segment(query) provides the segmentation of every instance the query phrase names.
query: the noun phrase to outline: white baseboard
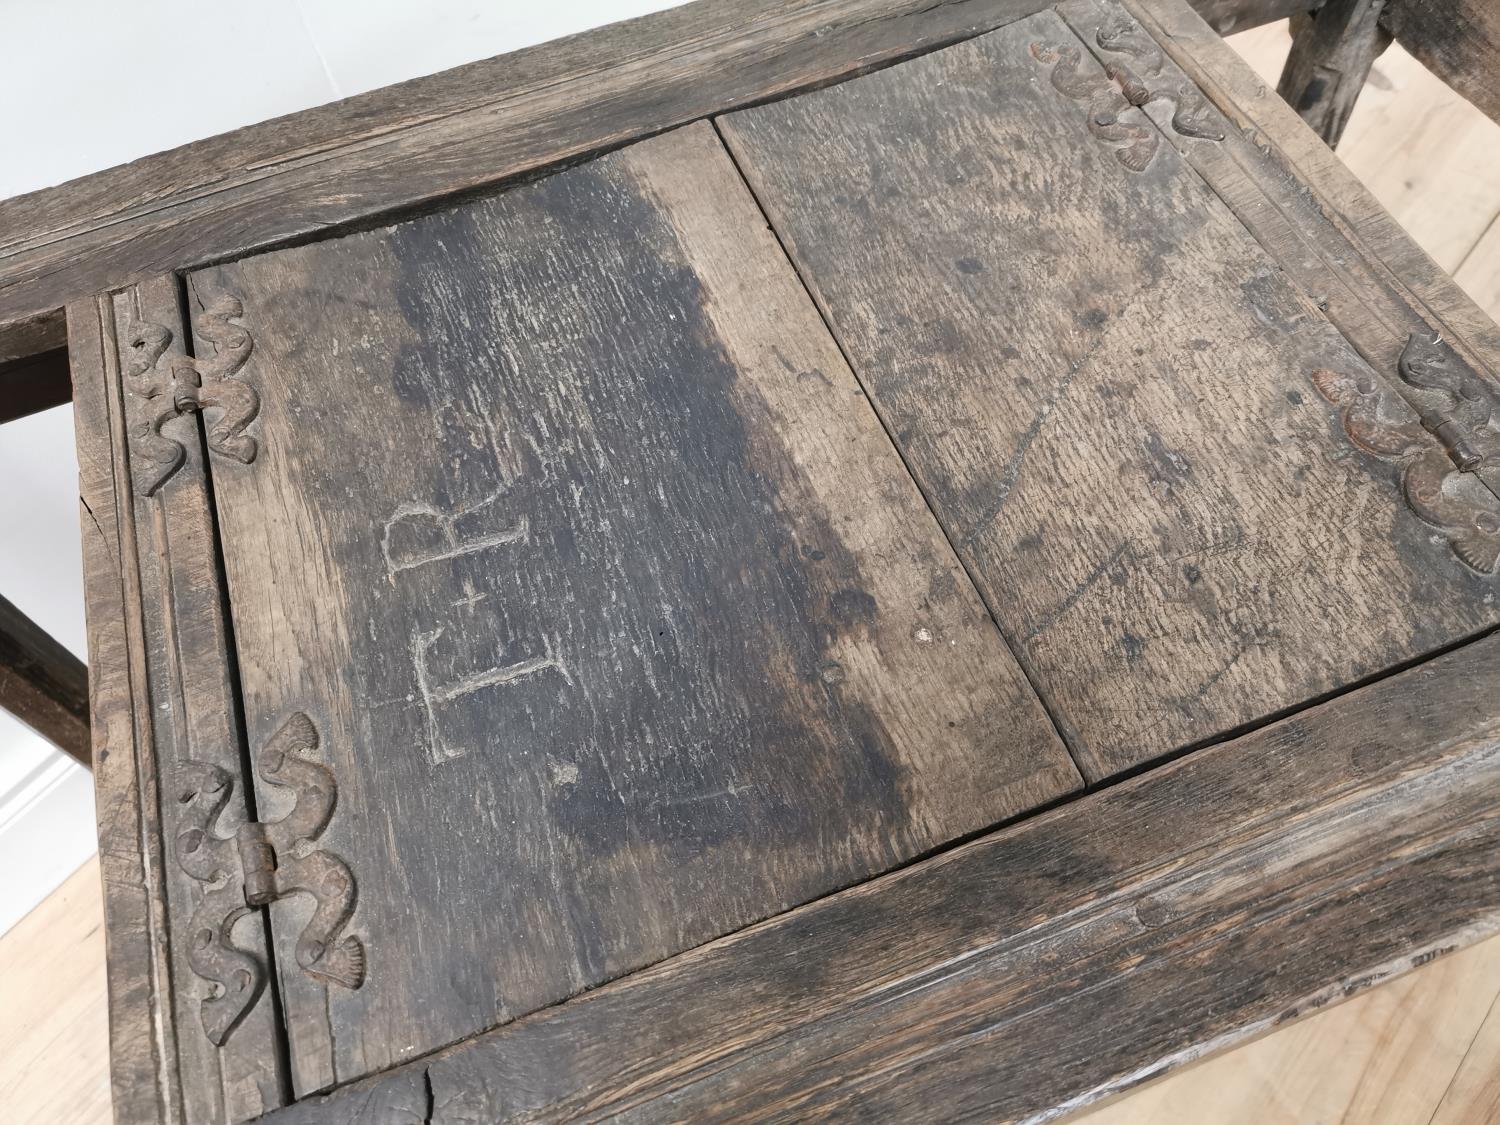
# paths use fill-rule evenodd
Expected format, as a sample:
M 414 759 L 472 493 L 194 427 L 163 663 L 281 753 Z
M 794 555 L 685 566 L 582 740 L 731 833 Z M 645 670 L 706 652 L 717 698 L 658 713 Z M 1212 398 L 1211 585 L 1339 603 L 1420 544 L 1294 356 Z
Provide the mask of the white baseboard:
M 7 931 L 52 892 L 96 850 L 94 799 L 91 774 L 61 753 L 52 751 L 0 792 L 0 935 Z

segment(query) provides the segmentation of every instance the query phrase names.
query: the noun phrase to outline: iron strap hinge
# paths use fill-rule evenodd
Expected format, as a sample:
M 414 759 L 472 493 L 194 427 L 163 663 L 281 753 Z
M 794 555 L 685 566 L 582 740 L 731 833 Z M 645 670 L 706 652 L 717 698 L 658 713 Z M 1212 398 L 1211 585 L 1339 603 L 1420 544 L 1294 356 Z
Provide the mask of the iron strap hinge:
M 1441 337 L 1412 332 L 1398 361 L 1397 380 L 1388 382 L 1367 371 L 1356 374 L 1321 368 L 1312 373 L 1313 384 L 1326 400 L 1341 407 L 1343 429 L 1356 448 L 1401 466 L 1402 491 L 1409 508 L 1428 526 L 1443 536 L 1462 563 L 1486 576 L 1500 571 L 1500 387 L 1474 369 Z
M 348 864 L 333 852 L 312 847 L 331 821 L 338 797 L 333 771 L 307 756 L 320 745 L 312 719 L 300 711 L 285 721 L 257 757 L 256 769 L 263 782 L 290 790 L 296 796 L 292 810 L 277 821 L 244 821 L 228 836 L 218 835 L 214 826 L 233 795 L 234 777 L 219 765 L 188 760 L 178 768 L 179 827 L 174 841 L 178 866 L 206 887 L 189 923 L 189 962 L 195 974 L 211 984 L 200 1009 L 207 1038 L 221 1047 L 264 991 L 267 973 L 259 956 L 234 944 L 231 934 L 237 922 L 252 911 L 294 894 L 310 895 L 316 909 L 296 941 L 295 960 L 304 972 L 327 983 L 357 990 L 365 979 L 365 947 L 358 937 L 343 932 L 355 908 L 356 884 Z
M 130 398 L 129 440 L 135 489 L 142 496 L 152 496 L 187 460 L 183 443 L 161 432 L 167 421 L 184 414 L 216 411 L 205 432 L 208 449 L 246 465 L 254 461 L 259 448 L 256 439 L 244 432 L 259 414 L 261 403 L 257 390 L 242 378 L 242 370 L 251 355 L 254 341 L 245 326 L 231 321 L 242 316 L 242 301 L 228 294 L 215 298 L 195 320 L 198 336 L 214 345 L 214 355 L 196 358 L 169 351 L 174 335 L 167 326 L 143 320 L 130 324 L 126 338 L 129 350 L 124 359 L 125 386 Z

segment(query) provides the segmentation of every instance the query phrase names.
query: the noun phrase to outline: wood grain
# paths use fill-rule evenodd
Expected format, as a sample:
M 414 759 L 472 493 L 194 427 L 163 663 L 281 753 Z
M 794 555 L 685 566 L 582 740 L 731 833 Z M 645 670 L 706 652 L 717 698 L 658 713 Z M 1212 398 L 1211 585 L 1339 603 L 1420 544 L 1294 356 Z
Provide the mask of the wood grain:
M 262 395 L 255 462 L 212 461 L 252 748 L 296 710 L 312 715 L 339 786 L 339 812 L 322 841 L 352 866 L 359 889 L 354 928 L 372 951 L 365 987 L 327 990 L 297 970 L 289 950 L 302 922 L 291 902 L 273 907 L 298 1091 L 316 1090 L 475 1032 L 876 872 L 1069 791 L 1079 783 L 1072 763 L 708 124 L 657 138 L 492 199 L 383 230 L 267 255 L 191 275 L 195 301 L 235 294 L 257 343 L 245 376 Z
M 128 365 L 138 324 L 155 323 L 169 332 L 168 353 L 183 355 L 185 342 L 176 280 L 159 278 L 69 309 L 70 347 L 79 406 L 79 462 L 88 519 L 84 529 L 90 555 L 90 615 L 116 613 L 109 629 L 124 620 L 123 654 L 111 639 L 100 637 L 111 694 L 94 702 L 134 723 L 133 744 L 114 742 L 125 734 L 117 727 L 96 750 L 96 762 L 108 750 L 123 751 L 120 772 L 97 782 L 103 856 L 123 849 L 120 934 L 130 950 L 115 957 L 124 996 L 111 1004 L 125 1020 L 138 1019 L 145 1008 L 158 1032 L 112 1031 L 119 1082 L 138 1082 L 147 1062 L 136 1055 L 152 1047 L 159 1068 L 151 1085 L 116 1096 L 122 1120 L 239 1121 L 284 1103 L 286 1094 L 272 1005 L 253 1010 L 222 1050 L 205 1037 L 200 1005 L 214 991 L 190 966 L 193 913 L 205 890 L 179 863 L 171 848 L 186 814 L 183 771 L 188 762 L 208 762 L 238 774 L 243 768 L 233 673 L 198 421 L 192 414 L 171 419 L 161 431 L 184 445 L 184 465 L 156 493 L 143 496 L 132 473 L 141 451 L 126 434 L 143 401 L 133 394 Z M 264 915 L 251 914 L 234 931 L 238 945 L 265 960 Z M 232 824 L 250 814 L 243 789 L 234 790 L 225 816 Z M 155 1087 L 162 1101 L 153 1108 L 139 1101 Z M 112 582 L 120 582 L 120 601 L 112 604 Z M 106 864 L 106 888 L 115 876 Z
M 100 918 L 100 861 L 93 857 L 0 939 L 0 1098 L 11 1125 L 107 1125 L 112 1120 L 106 1003 L 105 934 Z
M 1486 0 L 1389 0 L 1380 21 L 1402 45 L 1436 75 L 1491 118 L 1500 121 L 1500 9 Z
M 72 397 L 66 348 L 57 348 L 24 358 L 0 363 L 0 424 L 66 403 Z
M 66 345 L 67 330 L 64 312 L 59 308 L 28 318 L 0 324 L 0 366 L 59 349 Z
M 1382 30 L 1378 20 L 1386 0 L 1328 0 L 1313 17 L 1293 22 L 1296 28 L 1293 46 L 1276 90 L 1331 147 L 1336 147 L 1376 57 L 1390 42 L 1390 34 Z
M 1055 89 L 1031 45 L 1072 50 L 1103 81 L 1099 65 L 1056 14 L 1044 13 L 959 46 L 833 88 L 719 118 L 721 129 L 995 614 L 1059 722 L 1090 781 L 1213 736 L 1457 640 L 1497 620 L 1493 583 L 1436 550 L 1387 470 L 1360 459 L 1309 379 L 1318 368 L 1378 378 L 1176 151 L 1175 144 L 1213 150 L 1221 141 L 1183 137 L 1163 107 L 1165 141 L 1139 172 L 1084 127 L 1089 106 Z M 1157 126 L 1137 116 L 1148 143 Z
M 137 277 L 190 267 L 292 240 L 326 234 L 331 228 L 483 187 L 580 155 L 604 150 L 718 111 L 820 84 L 988 29 L 1038 9 L 1045 0 L 752 0 L 704 0 L 266 122 L 0 203 L 0 327 Z
M 1278 21 L 1304 12 L 1318 10 L 1323 0 L 1189 0 L 1195 10 L 1220 36 L 1226 36 Z
M 90 763 L 87 669 L 79 659 L 6 600 L 0 596 L 0 707 L 12 714 L 88 769 Z
M 138 656 L 139 600 L 128 490 L 122 497 L 116 490 L 117 473 L 129 480 L 123 452 L 124 420 L 109 413 L 112 338 L 103 321 L 104 304 L 91 300 L 70 306 L 67 319 L 69 357 L 73 376 L 88 652 L 93 669 L 89 677 L 93 768 L 108 968 L 108 998 L 111 1092 L 115 1118 L 121 1123 L 181 1121 L 176 1092 L 175 1029 L 169 1012 L 170 984 L 166 976 L 166 924 L 159 851 L 159 816 L 155 807 L 154 754 L 147 734 L 150 717 L 136 707 L 132 689 L 144 692 L 144 676 Z
M 1175 64 L 1197 84 L 1240 133 L 1260 147 L 1266 157 L 1298 185 L 1348 247 L 1346 255 L 1324 255 L 1337 260 L 1361 262 L 1383 277 L 1383 283 L 1458 348 L 1470 361 L 1493 376 L 1500 367 L 1500 328 L 1392 217 L 1371 192 L 1284 101 L 1182 0 L 1122 0 L 1123 6 L 1139 19 Z M 1329 314 L 1358 347 L 1360 334 L 1344 323 L 1331 303 Z M 1383 318 L 1400 309 L 1381 297 L 1378 309 Z M 1400 320 L 1391 323 L 1391 329 L 1399 334 Z M 1366 287 L 1364 291 L 1378 298 L 1378 290 Z
M 1500 1042 L 1489 1048 L 1485 1037 L 1499 1022 L 1492 1016 L 1500 989 L 1500 940 L 1490 939 L 1450 955 L 1211 1059 L 1180 1070 L 1068 1121 L 1073 1125 L 1301 1125 L 1311 1122 L 1357 1122 L 1361 1125 L 1493 1125 L 1500 1105 L 1468 1097 L 1471 1079 L 1494 1074 Z
M 920 865 L 813 904 L 373 1081 L 278 1112 L 276 1124 L 341 1120 L 363 1099 L 425 1083 L 433 1121 L 914 1119 L 941 1105 L 944 1120 L 1018 1121 L 1082 1105 L 1377 983 L 1498 928 L 1496 780 L 1500 780 L 1500 731 L 1492 705 L 1500 680 L 1500 636 L 1492 636 L 1429 663 L 1016 825 Z

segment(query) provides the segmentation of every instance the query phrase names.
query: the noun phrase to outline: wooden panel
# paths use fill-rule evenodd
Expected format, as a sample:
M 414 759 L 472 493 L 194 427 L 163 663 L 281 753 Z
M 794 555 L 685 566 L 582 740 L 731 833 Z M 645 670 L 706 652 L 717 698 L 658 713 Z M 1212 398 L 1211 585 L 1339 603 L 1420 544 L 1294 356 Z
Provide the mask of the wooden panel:
M 252 745 L 259 748 L 292 712 L 311 715 L 339 788 L 338 811 L 321 844 L 349 862 L 359 889 L 352 929 L 370 948 L 368 979 L 359 990 L 319 986 L 297 968 L 291 948 L 304 917 L 292 901 L 273 907 L 299 1092 L 348 1079 L 517 1015 L 883 869 L 1074 788 L 1074 767 L 712 131 L 706 123 L 642 144 L 487 201 L 394 227 L 201 271 L 189 279 L 196 301 L 240 298 L 255 350 L 244 375 L 262 397 L 251 464 L 218 457 L 213 466 Z
M 1500 686 L 1500 636 L 1491 636 L 1452 654 L 1077 801 L 946 854 L 730 937 L 382 1078 L 275 1114 L 276 1125 L 341 1119 L 347 1110 L 416 1086 L 430 1091 L 430 1121 L 914 1119 L 941 1105 L 945 1120 L 1016 1121 L 1084 1104 L 1362 989 L 1500 928 L 1500 728 L 1492 705 Z
M 595 152 L 728 108 L 819 84 L 996 26 L 1042 7 L 1042 0 L 705 0 L 283 117 L 0 203 L 0 340 L 6 324 L 134 278 L 218 260 L 445 195 L 468 191 L 584 153 Z
M 167 1113 L 178 1083 L 169 1060 L 175 1047 L 170 1020 L 162 1021 L 165 905 L 160 884 L 159 859 L 144 833 L 160 826 L 158 817 L 141 806 L 143 748 L 137 741 L 137 715 L 132 703 L 132 680 L 138 667 L 126 618 L 138 611 L 125 583 L 132 573 L 124 566 L 115 487 L 117 423 L 109 418 L 104 328 L 97 303 L 92 301 L 71 307 L 67 320 L 69 353 L 75 387 L 74 420 L 78 462 L 88 654 L 93 667 L 89 679 L 93 771 L 108 965 L 109 1075 L 114 1115 L 120 1125 L 180 1119 L 180 1113 Z M 145 784 L 154 791 L 154 781 L 148 774 Z
M 1434 326 L 1471 361 L 1493 373 L 1500 368 L 1500 326 L 1465 293 L 1400 226 L 1347 167 L 1296 114 L 1183 0 L 1122 0 L 1125 7 L 1143 23 L 1174 64 L 1188 74 L 1269 164 L 1299 190 L 1274 196 L 1275 206 L 1303 195 L 1322 216 L 1325 230 L 1335 231 L 1345 250 L 1330 240 L 1321 254 L 1334 274 L 1347 276 L 1346 263 L 1363 263 Z M 1400 319 L 1392 320 L 1393 305 L 1379 298 L 1374 286 L 1356 285 L 1370 302 L 1370 312 L 1387 321 L 1390 332 L 1404 336 Z M 1357 346 L 1361 343 L 1331 303 L 1329 313 Z
M 1065 91 L 1105 81 L 1100 65 L 1055 14 L 1045 13 L 970 42 L 834 88 L 720 118 L 720 127 L 965 561 L 1092 780 L 1232 729 L 1463 637 L 1497 620 L 1493 579 L 1468 569 L 1403 502 L 1399 472 L 1360 453 L 1344 434 L 1339 411 L 1314 390 L 1314 371 L 1375 379 L 1369 367 L 1138 110 L 1112 106 L 1137 139 L 1121 149 L 1084 127 L 1093 107 Z M 1189 99 L 1173 132 L 1217 133 Z
M 0 708 L 7 710 L 86 767 L 90 765 L 87 669 L 77 657 L 18 610 L 12 603 L 0 596 Z
M 1375 371 L 1393 372 L 1411 333 L 1440 334 L 1455 345 L 1470 363 L 1482 369 L 1489 355 L 1482 330 L 1495 327 L 1403 234 L 1383 244 L 1407 254 L 1402 260 L 1409 273 L 1399 277 L 1302 176 L 1268 144 L 1268 136 L 1286 133 L 1301 138 L 1342 170 L 1340 162 L 1279 99 L 1271 98 L 1282 111 L 1278 117 L 1252 126 L 1212 80 L 1207 87 L 1219 95 L 1224 106 L 1205 108 L 1202 116 L 1222 142 L 1193 138 L 1170 128 L 1171 100 L 1154 100 L 1145 108 L 1161 126 L 1164 135 L 1305 294 L 1315 295 L 1320 309 Z M 1116 5 L 1098 0 L 1070 0 L 1058 7 L 1061 15 L 1097 57 L 1136 68 L 1164 86 L 1210 78 L 1201 68 L 1184 71 L 1205 47 L 1195 42 L 1193 53 L 1177 50 L 1142 27 Z M 1097 45 L 1100 30 L 1131 27 L 1133 34 L 1109 40 L 1118 50 L 1105 51 Z M 1365 194 L 1366 203 L 1386 227 L 1401 231 Z M 1202 34 L 1220 43 L 1204 28 Z
M 1500 121 L 1500 9 L 1490 0 L 1389 0 L 1382 13 L 1381 22 L 1407 50 L 1445 82 L 1490 117 Z
M 186 354 L 176 279 L 162 278 L 70 308 L 70 350 L 79 405 L 79 455 L 88 542 L 99 538 L 103 547 L 89 546 L 91 632 L 105 641 L 94 662 L 109 686 L 94 696 L 106 726 L 134 720 L 131 741 L 116 724 L 94 748 L 99 771 L 114 750 L 121 772 L 96 777 L 108 923 L 127 946 L 110 958 L 121 979 L 111 983 L 112 1009 L 128 1022 L 145 1006 L 158 1032 L 143 1043 L 137 1027 L 112 1026 L 112 1058 L 120 1060 L 127 1081 L 139 1082 L 148 1045 L 162 1062 L 154 1112 L 143 1103 L 149 1089 L 116 1090 L 123 1120 L 242 1121 L 284 1103 L 287 1093 L 272 1004 L 253 1008 L 220 1048 L 206 1034 L 214 998 L 251 985 L 240 964 L 222 965 L 216 983 L 198 973 L 203 931 L 221 919 L 194 913 L 207 898 L 207 884 L 189 874 L 177 835 L 192 826 L 198 779 L 205 764 L 238 776 L 242 768 L 237 702 L 198 421 L 192 414 L 167 418 L 158 439 L 177 446 L 181 466 L 164 484 L 148 489 L 161 471 L 140 438 L 147 412 L 162 399 L 146 399 L 135 361 L 148 350 L 143 326 L 156 326 L 165 363 Z M 256 911 L 234 924 L 233 940 L 246 962 L 264 965 L 267 956 L 264 913 Z M 243 787 L 232 784 L 224 794 L 224 820 L 231 829 L 252 814 Z M 120 581 L 124 652 L 104 635 L 114 580 Z M 116 877 L 122 884 L 118 908 L 110 885 Z M 107 860 L 121 851 L 118 875 Z

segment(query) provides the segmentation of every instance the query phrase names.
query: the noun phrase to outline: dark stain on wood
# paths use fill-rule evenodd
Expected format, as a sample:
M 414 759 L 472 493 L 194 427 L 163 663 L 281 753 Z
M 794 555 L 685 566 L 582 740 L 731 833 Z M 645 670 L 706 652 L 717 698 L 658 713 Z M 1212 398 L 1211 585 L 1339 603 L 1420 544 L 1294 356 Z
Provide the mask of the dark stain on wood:
M 262 395 L 255 464 L 213 461 L 252 745 L 292 710 L 314 716 L 344 809 L 322 841 L 354 867 L 360 895 L 353 928 L 370 949 L 370 978 L 359 992 L 310 990 L 298 973 L 281 973 L 298 1091 L 306 1092 L 482 1029 L 868 875 L 1075 787 L 1074 767 L 711 130 L 699 125 L 467 207 L 398 226 L 199 272 L 190 283 L 201 304 L 233 292 L 257 341 L 244 375 Z M 281 901 L 271 907 L 283 967 L 299 921 Z

